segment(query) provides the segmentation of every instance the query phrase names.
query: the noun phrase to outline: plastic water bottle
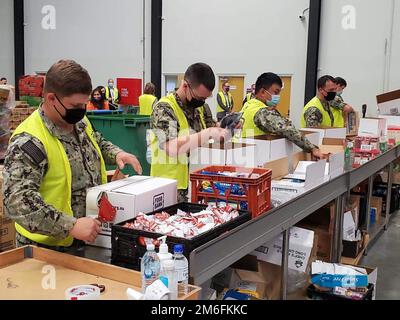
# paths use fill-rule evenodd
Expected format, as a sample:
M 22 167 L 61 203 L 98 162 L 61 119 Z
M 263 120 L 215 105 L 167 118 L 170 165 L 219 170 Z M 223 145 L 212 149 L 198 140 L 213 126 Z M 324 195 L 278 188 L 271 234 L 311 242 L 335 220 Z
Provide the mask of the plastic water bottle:
M 142 292 L 145 293 L 146 289 L 150 285 L 159 278 L 160 272 L 160 261 L 155 250 L 154 244 L 147 244 L 147 251 L 143 257 L 142 256 L 141 264 L 142 286 Z
M 170 294 L 170 300 L 177 300 L 178 294 L 177 272 L 176 272 L 174 260 L 170 259 L 171 260 L 164 260 L 163 263 L 163 270 L 160 275 L 160 280 L 167 286 L 171 293 Z
M 183 294 L 187 294 L 188 292 L 188 283 L 189 275 L 188 266 L 188 262 L 186 258 L 183 254 L 183 245 L 175 245 L 174 248 L 174 256 L 175 268 L 177 279 L 177 283 L 181 285 L 181 289 L 183 286 Z

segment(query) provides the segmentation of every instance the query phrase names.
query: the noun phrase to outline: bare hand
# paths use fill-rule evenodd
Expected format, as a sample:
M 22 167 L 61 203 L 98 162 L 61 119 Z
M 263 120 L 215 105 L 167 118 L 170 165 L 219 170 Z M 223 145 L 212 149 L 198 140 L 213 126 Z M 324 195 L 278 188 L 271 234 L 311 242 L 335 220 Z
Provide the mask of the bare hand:
M 139 161 L 138 160 L 134 155 L 124 152 L 119 152 L 116 157 L 116 162 L 120 170 L 124 169 L 125 165 L 127 164 L 131 165 L 137 174 L 141 175 L 142 173 L 142 168 Z
M 97 220 L 90 217 L 82 217 L 84 218 L 79 218 L 70 232 L 70 234 L 73 238 L 91 243 L 93 243 L 97 237 L 98 233 L 100 233 L 101 229 L 100 227 L 101 225 L 100 221 Z
M 329 155 L 325 154 L 322 153 L 320 149 L 316 148 L 311 151 L 312 156 L 318 159 L 326 159 L 330 156 Z
M 205 130 L 208 130 L 209 137 L 213 139 L 218 142 L 220 141 L 229 139 L 231 136 L 230 131 L 226 129 L 218 127 L 212 127 Z
M 350 113 L 354 111 L 354 109 L 349 105 L 345 105 L 344 109 L 343 107 L 343 112 L 346 113 Z

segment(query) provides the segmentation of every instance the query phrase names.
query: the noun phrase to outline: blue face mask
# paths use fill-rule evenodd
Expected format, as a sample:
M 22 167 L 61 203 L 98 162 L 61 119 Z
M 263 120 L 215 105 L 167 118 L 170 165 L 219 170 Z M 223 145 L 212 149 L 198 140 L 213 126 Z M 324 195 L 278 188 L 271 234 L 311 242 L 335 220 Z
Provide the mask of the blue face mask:
M 269 101 L 267 101 L 267 106 L 272 107 L 274 107 L 278 105 L 280 101 L 280 95 L 271 95 L 272 97 L 273 98 Z

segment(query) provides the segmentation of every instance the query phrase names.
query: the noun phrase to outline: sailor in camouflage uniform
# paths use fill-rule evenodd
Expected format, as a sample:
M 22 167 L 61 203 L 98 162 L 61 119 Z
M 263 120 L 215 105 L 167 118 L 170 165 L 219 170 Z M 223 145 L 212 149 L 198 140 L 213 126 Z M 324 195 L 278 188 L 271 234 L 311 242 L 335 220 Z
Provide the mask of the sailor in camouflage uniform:
M 181 85 L 176 91 L 161 99 L 155 106 L 151 118 L 151 127 L 154 138 L 152 143 L 151 170 L 151 175 L 160 177 L 171 178 L 178 181 L 178 202 L 187 201 L 188 187 L 188 156 L 189 152 L 207 142 L 210 137 L 218 141 L 229 135 L 229 131 L 215 126 L 215 122 L 210 120 L 207 114 L 205 120 L 207 128 L 203 127 L 200 115 L 199 108 L 203 107 L 207 98 L 210 97 L 215 86 L 215 77 L 213 72 L 208 65 L 202 63 L 198 63 L 189 67 L 186 73 Z M 165 164 L 155 161 L 162 156 L 172 163 L 175 158 L 175 164 Z
M 18 246 L 33 244 L 57 250 L 67 251 L 80 241 L 93 242 L 100 230 L 100 222 L 86 216 L 86 193 L 87 189 L 104 183 L 105 164 L 118 164 L 122 169 L 126 163 L 131 165 L 141 175 L 141 167 L 136 157 L 125 152 L 104 139 L 100 133 L 94 130 L 85 115 L 85 108 L 91 88 L 91 80 L 86 70 L 72 60 L 61 60 L 51 67 L 46 77 L 44 102 L 35 113 L 25 121 L 31 126 L 25 130 L 26 124 L 22 123 L 10 141 L 5 160 L 3 173 L 4 181 L 4 203 L 7 215 L 16 222 Z M 55 163 L 53 157 L 62 154 L 64 150 L 70 170 L 71 188 L 70 192 L 58 184 L 64 182 L 63 166 L 59 167 L 59 176 L 57 179 L 57 170 L 59 163 Z M 58 196 L 54 190 L 64 190 Z M 76 239 L 73 243 L 64 239 Z M 48 143 L 54 138 L 55 145 Z M 55 174 L 53 182 L 49 176 Z M 57 146 L 62 149 L 55 149 L 51 146 Z M 66 194 L 70 194 L 70 199 L 66 198 Z M 49 203 L 44 199 L 52 199 Z M 69 210 L 59 210 L 65 207 Z M 44 135 L 48 139 L 41 139 Z M 65 211 L 71 211 L 70 215 Z
M 298 146 L 306 152 L 312 153 L 312 155 L 318 158 L 322 158 L 323 156 L 318 147 L 314 145 L 305 137 L 303 137 L 299 130 L 295 128 L 290 120 L 281 116 L 276 107 L 280 101 L 280 94 L 282 87 L 282 81 L 280 77 L 273 73 L 264 73 L 257 79 L 256 86 L 256 97 L 247 102 L 242 109 L 244 122 L 242 133 L 242 138 L 249 138 L 269 134 L 283 136 Z

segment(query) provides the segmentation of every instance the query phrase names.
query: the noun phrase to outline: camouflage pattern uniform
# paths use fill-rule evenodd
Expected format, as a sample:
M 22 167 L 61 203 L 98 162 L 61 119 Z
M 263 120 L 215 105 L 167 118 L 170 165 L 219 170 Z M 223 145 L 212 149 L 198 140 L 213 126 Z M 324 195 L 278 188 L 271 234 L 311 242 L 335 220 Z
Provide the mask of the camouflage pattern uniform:
M 323 116 L 319 109 L 315 107 L 310 107 L 304 114 L 304 118 L 306 123 L 306 127 L 312 128 L 321 126 L 323 118 Z M 334 124 L 334 117 L 331 111 L 330 106 L 327 101 L 321 101 L 322 104 L 324 108 L 328 113 L 330 117 L 331 123 L 332 128 Z
M 57 210 L 52 206 L 45 203 L 39 192 L 40 185 L 48 167 L 48 162 L 43 144 L 36 138 L 26 133 L 19 134 L 11 139 L 6 155 L 3 172 L 4 182 L 4 203 L 8 216 L 30 232 L 51 236 L 61 240 L 68 236 L 77 219 L 86 216 L 86 189 L 101 184 L 100 157 L 85 132 L 86 124 L 82 121 L 75 125 L 75 132 L 69 133 L 64 133 L 46 117 L 40 107 L 39 112 L 44 123 L 51 134 L 59 139 L 65 150 L 71 166 L 72 180 L 72 187 L 71 202 L 73 213 L 73 218 Z M 95 137 L 106 163 L 115 165 L 115 156 L 122 150 L 105 140 L 100 133 L 96 132 Z M 28 244 L 43 245 L 37 244 L 17 233 L 17 245 L 20 246 Z
M 335 98 L 335 99 L 330 102 L 329 101 L 329 105 L 332 109 L 333 108 L 343 111 L 344 107 L 347 105 L 344 101 L 344 100 L 341 95 L 337 94 Z
M 275 109 L 262 108 L 254 115 L 254 122 L 256 126 L 267 134 L 274 134 L 283 136 L 295 144 L 306 152 L 310 152 L 317 147 L 310 142 L 307 138 L 302 136 L 299 130 L 295 128 L 290 120 L 281 116 L 281 114 Z
M 180 127 L 174 112 L 172 108 L 167 103 L 159 102 L 155 106 L 151 118 L 151 128 L 157 137 L 160 149 L 168 141 L 178 138 L 178 134 Z M 183 111 L 188 121 L 191 132 L 195 133 L 200 132 L 202 128 L 199 111 L 185 106 L 175 91 L 173 92 L 175 99 L 179 106 Z M 183 190 L 178 190 L 178 202 L 183 202 L 188 201 L 188 189 Z
M 206 128 L 214 127 L 216 126 L 216 122 L 213 118 L 212 112 L 208 104 L 206 102 L 203 107 L 204 109 L 204 116 Z

